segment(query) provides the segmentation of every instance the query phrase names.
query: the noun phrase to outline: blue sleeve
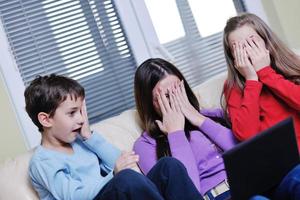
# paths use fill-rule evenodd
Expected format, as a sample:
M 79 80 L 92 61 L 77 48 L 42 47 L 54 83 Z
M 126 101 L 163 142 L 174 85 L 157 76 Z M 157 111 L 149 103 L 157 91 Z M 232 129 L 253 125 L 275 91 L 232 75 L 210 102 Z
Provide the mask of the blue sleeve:
M 88 148 L 98 156 L 101 160 L 105 168 L 104 169 L 102 165 L 101 167 L 107 172 L 113 170 L 116 162 L 121 153 L 122 152 L 113 145 L 106 141 L 99 133 L 95 132 L 94 132 L 89 139 L 88 139 L 82 142 L 86 145 L 87 149 Z
M 63 164 L 52 159 L 48 159 L 46 160 L 42 160 L 32 161 L 30 164 L 29 174 L 31 178 L 32 183 L 34 187 L 37 191 L 41 199 L 53 199 L 76 200 L 80 200 L 84 199 L 88 200 L 94 198 L 109 180 L 111 180 L 113 176 L 112 172 L 102 179 L 97 180 L 93 177 L 88 177 L 83 181 L 77 174 L 70 171 L 70 167 L 66 164 Z

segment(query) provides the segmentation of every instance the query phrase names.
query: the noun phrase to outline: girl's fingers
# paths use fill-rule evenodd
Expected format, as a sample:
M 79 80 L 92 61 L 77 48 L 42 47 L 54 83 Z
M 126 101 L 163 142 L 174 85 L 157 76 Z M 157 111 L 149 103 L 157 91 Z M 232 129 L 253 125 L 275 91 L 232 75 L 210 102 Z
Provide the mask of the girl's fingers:
M 162 93 L 158 92 L 157 97 L 158 103 L 162 114 L 165 115 L 166 113 L 167 112 L 162 99 L 161 94 Z
M 166 95 L 162 90 L 160 94 L 162 101 L 162 102 L 167 113 L 168 112 L 171 110 L 170 103 Z M 168 87 L 167 91 L 167 93 L 170 97 L 170 89 Z
M 171 110 L 176 110 L 175 105 L 174 97 L 173 93 L 169 93 L 170 106 Z
M 162 132 L 165 132 L 164 127 L 161 121 L 157 120 L 155 120 L 155 121 L 159 128 Z
M 253 52 L 255 55 L 259 55 L 260 52 L 258 51 L 260 51 L 257 45 L 254 43 L 252 38 L 247 38 L 246 40 L 249 45 L 253 51 Z
M 187 102 L 189 101 L 187 95 L 184 84 L 184 81 L 182 80 L 180 85 L 181 91 L 181 96 L 183 99 L 184 100 Z
M 242 49 L 241 56 L 241 65 L 244 66 L 245 66 L 246 59 L 245 58 L 246 55 L 244 54 L 246 54 L 245 49 L 244 43 L 243 45 L 242 43 L 242 47 L 241 51 Z
M 250 58 L 254 58 L 255 57 L 255 53 L 252 47 L 247 43 L 245 44 L 246 46 L 246 52 L 249 56 Z
M 238 57 L 237 52 L 237 45 L 235 42 L 233 45 L 233 52 L 234 56 L 233 54 L 234 58 L 234 62 L 236 66 L 237 65 L 237 61 Z
M 174 102 L 174 107 L 177 112 L 180 112 L 181 111 L 180 107 L 179 103 L 180 104 L 179 100 L 178 99 L 178 95 L 174 94 L 176 95 L 172 95 L 172 98 Z

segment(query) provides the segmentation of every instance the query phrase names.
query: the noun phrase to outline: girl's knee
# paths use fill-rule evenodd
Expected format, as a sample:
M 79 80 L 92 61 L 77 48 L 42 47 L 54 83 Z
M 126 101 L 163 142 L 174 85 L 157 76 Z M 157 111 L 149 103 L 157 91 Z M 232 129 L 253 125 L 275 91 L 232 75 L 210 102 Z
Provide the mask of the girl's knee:
M 175 158 L 171 157 L 164 157 L 160 159 L 159 160 L 157 163 L 157 165 L 160 165 L 170 167 L 170 168 L 175 167 L 184 167 L 184 166 L 180 161 Z

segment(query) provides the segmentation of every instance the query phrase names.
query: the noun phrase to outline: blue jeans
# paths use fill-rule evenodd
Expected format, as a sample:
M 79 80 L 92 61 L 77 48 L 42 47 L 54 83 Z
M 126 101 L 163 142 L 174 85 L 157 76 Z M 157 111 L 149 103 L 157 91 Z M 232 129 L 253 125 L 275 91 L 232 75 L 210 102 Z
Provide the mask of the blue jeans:
M 274 199 L 277 200 L 300 200 L 300 164 L 295 167 L 286 175 L 277 188 L 274 195 Z M 255 196 L 250 199 L 251 200 L 268 200 L 268 198 L 261 196 Z
M 299 164 L 290 171 L 281 182 L 276 191 L 275 195 L 275 199 L 278 200 L 283 200 L 281 199 L 288 200 L 299 200 L 300 198 L 300 164 Z
M 181 162 L 174 158 L 166 157 L 159 160 L 156 164 L 150 171 L 147 176 L 147 177 L 130 169 L 126 169 L 121 171 L 105 185 L 99 193 L 94 200 L 184 200 L 203 200 L 203 199 L 187 173 L 187 170 Z

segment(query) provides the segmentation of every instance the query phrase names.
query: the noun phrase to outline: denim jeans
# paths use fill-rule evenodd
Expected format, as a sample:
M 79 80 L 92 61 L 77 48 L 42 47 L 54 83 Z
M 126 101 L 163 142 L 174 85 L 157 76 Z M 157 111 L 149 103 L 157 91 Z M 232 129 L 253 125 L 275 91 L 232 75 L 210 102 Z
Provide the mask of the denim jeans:
M 187 173 L 187 170 L 181 162 L 174 158 L 166 157 L 159 160 L 156 164 L 149 172 L 147 176 L 141 174 L 129 169 L 123 170 L 120 172 L 112 179 L 108 182 L 95 198 L 95 200 L 184 200 L 203 200 L 203 199 Z

